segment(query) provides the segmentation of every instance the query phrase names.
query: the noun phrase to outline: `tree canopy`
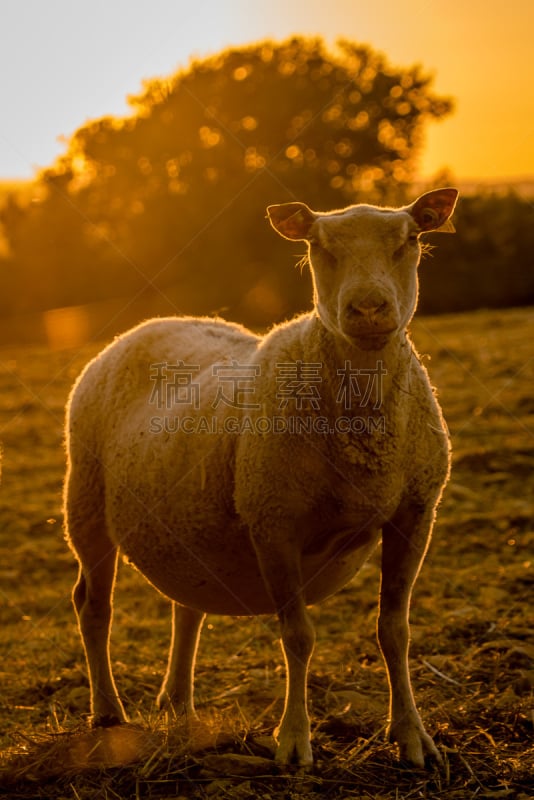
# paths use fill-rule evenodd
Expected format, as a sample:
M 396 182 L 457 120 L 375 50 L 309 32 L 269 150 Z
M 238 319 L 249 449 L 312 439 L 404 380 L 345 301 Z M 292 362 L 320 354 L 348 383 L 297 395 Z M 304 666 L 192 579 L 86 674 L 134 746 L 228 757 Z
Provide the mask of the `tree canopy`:
M 371 202 L 404 200 L 423 142 L 424 125 L 451 112 L 451 100 L 433 95 L 432 78 L 419 66 L 396 68 L 372 48 L 344 40 L 331 52 L 319 38 L 296 37 L 281 43 L 266 41 L 197 61 L 169 78 L 146 81 L 140 94 L 129 99 L 134 113 L 126 118 L 107 117 L 85 124 L 72 135 L 65 153 L 39 175 L 31 204 L 11 198 L 1 213 L 8 248 L 0 278 L 0 311 L 4 313 L 55 307 L 144 292 L 163 299 L 164 311 L 207 313 L 227 309 L 229 314 L 251 324 L 264 324 L 309 305 L 309 285 L 287 267 L 287 249 L 271 233 L 263 218 L 266 205 L 297 198 L 320 210 L 365 200 Z

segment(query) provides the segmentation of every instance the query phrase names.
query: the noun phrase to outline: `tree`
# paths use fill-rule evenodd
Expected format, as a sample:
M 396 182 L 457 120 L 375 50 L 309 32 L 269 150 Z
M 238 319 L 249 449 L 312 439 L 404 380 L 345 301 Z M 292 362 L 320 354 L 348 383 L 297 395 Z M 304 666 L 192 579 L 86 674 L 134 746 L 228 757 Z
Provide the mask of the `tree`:
M 341 40 L 335 53 L 329 52 L 321 40 L 298 37 L 279 43 L 267 41 L 199 61 L 168 79 L 147 81 L 141 94 L 130 99 L 134 114 L 126 118 L 106 117 L 83 126 L 72 136 L 66 152 L 38 178 L 46 196 L 7 224 L 11 258 L 23 282 L 40 269 L 47 275 L 46 290 L 30 299 L 33 305 L 78 303 L 116 295 L 131 295 L 144 290 L 164 292 L 178 311 L 209 312 L 223 308 L 250 323 L 264 323 L 308 304 L 309 286 L 281 265 L 287 258 L 262 218 L 266 204 L 298 198 L 321 210 L 365 199 L 369 201 L 402 201 L 416 164 L 425 123 L 450 113 L 451 101 L 432 95 L 430 78 L 420 67 L 394 68 L 371 48 Z

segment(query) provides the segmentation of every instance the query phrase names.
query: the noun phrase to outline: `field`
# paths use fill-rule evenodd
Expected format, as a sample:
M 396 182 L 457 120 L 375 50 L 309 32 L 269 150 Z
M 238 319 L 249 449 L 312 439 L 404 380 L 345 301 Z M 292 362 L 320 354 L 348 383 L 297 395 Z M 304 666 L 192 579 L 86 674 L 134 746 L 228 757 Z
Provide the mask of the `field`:
M 115 674 L 132 719 L 132 725 L 100 734 L 87 728 L 88 692 L 82 649 L 69 599 L 77 569 L 62 537 L 61 488 L 64 465 L 62 418 L 66 394 L 81 367 L 99 348 L 92 344 L 78 350 L 12 349 L 0 351 L 0 437 L 3 443 L 3 472 L 0 490 L 1 726 L 0 796 L 15 798 L 224 798 L 237 799 L 400 798 L 501 798 L 523 800 L 532 796 L 534 648 L 529 606 L 532 599 L 534 464 L 534 318 L 532 308 L 419 319 L 412 334 L 435 383 L 451 431 L 454 453 L 453 475 L 442 504 L 431 548 L 416 588 L 412 608 L 411 668 L 415 693 L 426 725 L 441 750 L 445 765 L 443 771 L 409 771 L 396 761 L 395 749 L 383 740 L 387 708 L 386 675 L 375 637 L 379 553 L 341 593 L 311 611 L 318 631 L 310 678 L 310 698 L 316 763 L 312 774 L 279 774 L 273 767 L 269 735 L 281 712 L 284 682 L 276 619 L 208 618 L 201 643 L 197 673 L 197 701 L 205 725 L 190 741 L 152 706 L 165 667 L 169 635 L 169 605 L 126 565 L 120 568 L 112 645 Z

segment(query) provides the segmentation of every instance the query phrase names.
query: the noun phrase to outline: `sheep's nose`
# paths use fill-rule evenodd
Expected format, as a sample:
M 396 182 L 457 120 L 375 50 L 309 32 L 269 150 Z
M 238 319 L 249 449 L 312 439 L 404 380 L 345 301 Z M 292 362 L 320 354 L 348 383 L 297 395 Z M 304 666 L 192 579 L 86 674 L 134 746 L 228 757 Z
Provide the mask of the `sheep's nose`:
M 375 317 L 385 315 L 389 309 L 389 303 L 382 298 L 371 295 L 368 295 L 360 299 L 350 301 L 346 308 L 346 316 L 349 318 L 363 318 L 371 319 Z

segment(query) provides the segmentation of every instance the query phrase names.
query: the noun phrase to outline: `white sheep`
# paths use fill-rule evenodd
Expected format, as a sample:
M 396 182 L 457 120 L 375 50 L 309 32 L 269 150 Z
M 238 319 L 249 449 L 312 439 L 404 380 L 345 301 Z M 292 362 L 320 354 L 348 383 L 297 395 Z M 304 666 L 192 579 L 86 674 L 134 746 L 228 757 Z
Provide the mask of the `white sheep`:
M 127 720 L 110 670 L 109 647 L 113 589 L 119 550 L 158 590 L 173 601 L 172 643 L 166 676 L 158 700 L 194 720 L 193 671 L 201 625 L 206 613 L 235 615 L 278 614 L 287 672 L 285 707 L 276 735 L 278 763 L 311 764 L 310 725 L 306 704 L 306 676 L 315 634 L 306 607 L 338 591 L 353 577 L 382 537 L 382 575 L 378 635 L 390 681 L 390 737 L 399 744 L 401 758 L 422 767 L 426 756 L 439 760 L 439 753 L 424 728 L 414 702 L 408 670 L 408 615 L 411 591 L 428 546 L 436 508 L 449 471 L 449 441 L 439 407 L 406 330 L 416 307 L 420 234 L 433 230 L 448 230 L 458 191 L 449 187 L 425 193 L 410 206 L 396 209 L 359 205 L 328 213 L 317 213 L 297 202 L 268 207 L 269 222 L 284 238 L 307 241 L 314 284 L 314 310 L 277 327 L 262 337 L 221 319 L 167 318 L 149 320 L 118 338 L 89 363 L 74 386 L 67 408 L 68 469 L 64 504 L 68 538 L 81 566 L 73 597 L 88 662 L 93 723 L 107 725 Z

